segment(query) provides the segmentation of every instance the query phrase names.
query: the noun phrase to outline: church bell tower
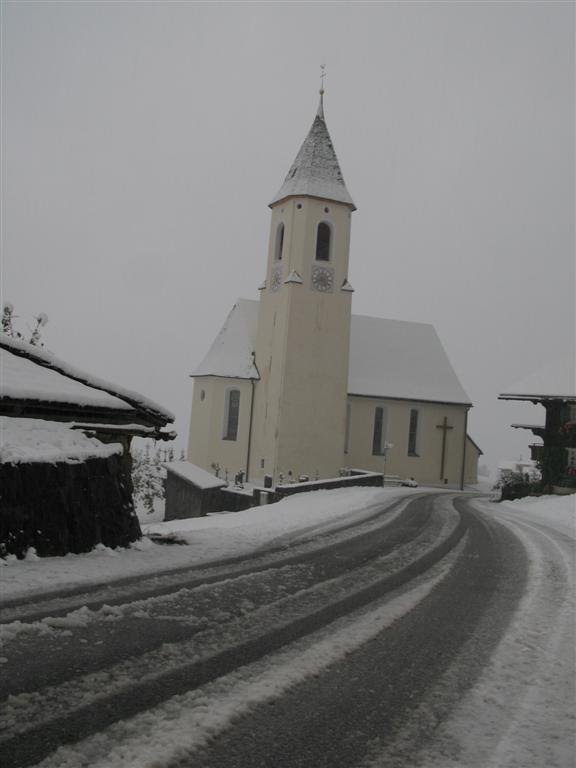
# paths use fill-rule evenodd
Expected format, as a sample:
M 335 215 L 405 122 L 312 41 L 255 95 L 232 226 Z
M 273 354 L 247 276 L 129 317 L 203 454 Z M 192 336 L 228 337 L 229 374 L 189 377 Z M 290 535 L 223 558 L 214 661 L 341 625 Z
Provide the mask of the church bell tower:
M 254 392 L 253 436 L 250 454 L 250 478 L 258 479 L 268 474 L 278 483 L 280 474 L 323 478 L 335 476 L 344 463 L 344 449 L 352 289 L 348 281 L 348 270 L 351 216 L 355 205 L 346 187 L 325 121 L 321 89 L 319 107 L 313 123 L 280 189 L 271 202 L 271 222 L 265 282 L 261 285 L 255 358 L 260 377 Z

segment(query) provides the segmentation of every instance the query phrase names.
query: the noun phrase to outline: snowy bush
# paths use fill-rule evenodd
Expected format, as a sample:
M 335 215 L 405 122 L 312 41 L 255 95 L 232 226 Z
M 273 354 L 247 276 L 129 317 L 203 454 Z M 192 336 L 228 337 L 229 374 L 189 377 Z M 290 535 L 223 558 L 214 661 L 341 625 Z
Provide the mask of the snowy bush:
M 496 484 L 495 489 L 501 489 L 501 501 L 517 499 L 528 496 L 539 495 L 543 493 L 542 485 L 539 473 L 535 472 L 528 473 L 514 472 L 509 471 L 503 474 L 499 482 Z
M 166 471 L 163 464 L 174 460 L 174 452 L 172 448 L 158 448 L 153 452 L 148 443 L 144 450 L 132 450 L 132 478 L 134 489 L 133 493 L 135 505 L 144 508 L 147 514 L 155 513 L 155 500 L 165 500 L 165 487 Z

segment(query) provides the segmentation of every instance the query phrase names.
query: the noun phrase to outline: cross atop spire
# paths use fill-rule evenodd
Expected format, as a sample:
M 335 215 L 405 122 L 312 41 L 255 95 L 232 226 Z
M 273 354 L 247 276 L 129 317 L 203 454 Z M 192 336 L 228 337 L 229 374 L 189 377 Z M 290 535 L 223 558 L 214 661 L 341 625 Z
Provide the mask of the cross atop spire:
M 323 98 L 324 92 L 324 81 L 326 74 L 325 72 L 326 66 L 324 63 L 320 65 L 321 73 L 320 77 L 321 81 L 321 86 L 319 91 L 320 97 L 319 105 L 318 107 L 317 116 L 324 120 Z

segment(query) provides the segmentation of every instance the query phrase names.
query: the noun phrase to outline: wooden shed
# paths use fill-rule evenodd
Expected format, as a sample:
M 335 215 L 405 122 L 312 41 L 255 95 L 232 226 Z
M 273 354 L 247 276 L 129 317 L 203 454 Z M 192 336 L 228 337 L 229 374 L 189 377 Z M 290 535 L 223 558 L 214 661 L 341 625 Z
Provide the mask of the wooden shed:
M 41 555 L 58 555 L 89 550 L 99 543 L 112 547 L 125 546 L 141 536 L 140 527 L 133 507 L 130 446 L 133 436 L 171 441 L 176 433 L 164 429 L 175 419 L 170 413 L 143 396 L 112 384 L 77 369 L 44 350 L 0 333 L 0 554 L 14 554 L 21 558 L 31 546 Z

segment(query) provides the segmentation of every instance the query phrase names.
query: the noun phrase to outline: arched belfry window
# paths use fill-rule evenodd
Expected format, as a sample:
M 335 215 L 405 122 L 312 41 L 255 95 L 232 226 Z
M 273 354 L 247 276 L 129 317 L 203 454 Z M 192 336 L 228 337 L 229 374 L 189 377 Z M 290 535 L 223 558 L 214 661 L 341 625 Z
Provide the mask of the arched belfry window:
M 234 441 L 237 439 L 239 417 L 240 391 L 236 389 L 229 389 L 226 394 L 226 399 L 224 421 L 223 439 Z
M 282 259 L 284 238 L 284 224 L 280 223 L 277 228 L 276 232 L 276 236 L 274 256 L 275 260 L 278 261 Z
M 330 225 L 325 222 L 320 222 L 317 229 L 316 248 L 316 261 L 330 261 L 331 249 L 331 237 L 332 233 Z

